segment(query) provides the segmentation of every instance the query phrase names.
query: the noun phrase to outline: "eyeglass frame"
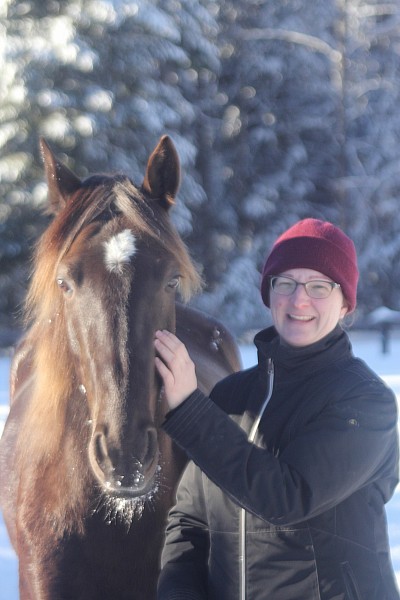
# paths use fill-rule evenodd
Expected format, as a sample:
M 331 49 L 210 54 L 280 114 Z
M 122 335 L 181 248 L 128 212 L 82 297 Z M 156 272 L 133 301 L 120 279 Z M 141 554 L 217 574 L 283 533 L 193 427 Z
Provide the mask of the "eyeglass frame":
M 329 297 L 334 289 L 338 289 L 341 288 L 341 285 L 335 282 L 321 279 L 313 279 L 306 282 L 299 282 L 293 278 L 285 275 L 278 275 L 270 277 L 270 290 L 274 292 L 278 295 L 288 297 L 293 295 L 296 291 L 299 285 L 303 286 L 306 292 L 307 296 L 313 299 L 325 299 Z M 317 297 L 310 295 L 307 286 L 315 282 L 319 282 L 328 284 L 331 288 L 331 290 L 327 296 Z M 273 286 L 273 281 L 279 278 L 283 278 L 295 283 L 295 287 L 289 294 L 285 294 L 281 292 L 276 291 Z

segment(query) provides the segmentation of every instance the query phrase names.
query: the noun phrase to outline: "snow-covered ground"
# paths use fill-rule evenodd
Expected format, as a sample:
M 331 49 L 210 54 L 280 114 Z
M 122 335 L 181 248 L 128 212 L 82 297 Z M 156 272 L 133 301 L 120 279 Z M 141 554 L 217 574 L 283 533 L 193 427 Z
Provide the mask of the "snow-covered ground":
M 381 354 L 381 342 L 378 334 L 374 332 L 352 332 L 351 336 L 355 354 L 365 360 L 388 384 L 395 392 L 400 406 L 400 332 L 393 334 L 389 346 L 389 353 Z M 18 600 L 17 559 L 9 543 L 3 520 L 0 514 L 0 600 Z M 400 485 L 387 507 L 388 523 L 392 557 L 397 579 L 400 586 Z M 9 358 L 0 356 L 0 434 L 2 430 L 8 411 L 8 384 Z M 250 366 L 256 362 L 256 354 L 253 347 L 246 346 L 242 348 L 242 354 L 244 366 Z

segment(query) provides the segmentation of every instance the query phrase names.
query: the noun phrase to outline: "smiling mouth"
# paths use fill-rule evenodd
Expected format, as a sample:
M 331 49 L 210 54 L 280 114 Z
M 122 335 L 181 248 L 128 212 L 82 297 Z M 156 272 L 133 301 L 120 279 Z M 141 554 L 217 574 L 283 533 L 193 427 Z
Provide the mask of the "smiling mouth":
M 289 319 L 292 320 L 300 322 L 309 322 L 315 319 L 314 318 L 313 316 L 302 316 L 298 315 L 288 314 Z

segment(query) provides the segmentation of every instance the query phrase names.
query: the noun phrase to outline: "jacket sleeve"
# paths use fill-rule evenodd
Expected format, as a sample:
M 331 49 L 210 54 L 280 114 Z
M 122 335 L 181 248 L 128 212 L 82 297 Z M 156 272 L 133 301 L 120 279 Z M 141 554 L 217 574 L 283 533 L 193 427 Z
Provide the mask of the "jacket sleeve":
M 178 486 L 176 504 L 170 511 L 166 531 L 166 537 L 161 559 L 161 571 L 158 584 L 157 600 L 207 600 L 207 566 L 209 550 L 209 539 L 205 516 L 206 510 L 204 498 L 201 472 L 194 463 L 189 462 Z
M 276 455 L 247 441 L 247 435 L 229 416 L 198 390 L 191 395 L 164 424 L 164 429 L 187 453 L 214 483 L 230 496 L 233 501 L 262 519 L 276 525 L 288 525 L 311 518 L 333 507 L 369 483 L 378 482 L 386 500 L 390 497 L 397 480 L 398 447 L 396 405 L 394 395 L 380 381 L 360 379 L 339 398 L 331 402 L 298 432 L 281 453 Z

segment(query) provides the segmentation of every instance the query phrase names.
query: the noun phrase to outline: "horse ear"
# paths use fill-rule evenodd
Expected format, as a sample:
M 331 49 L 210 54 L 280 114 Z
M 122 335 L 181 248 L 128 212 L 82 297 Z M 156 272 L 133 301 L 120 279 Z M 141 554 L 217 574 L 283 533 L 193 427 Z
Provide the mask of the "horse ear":
M 56 158 L 45 139 L 40 137 L 39 145 L 44 164 L 48 188 L 48 197 L 49 209 L 51 213 L 57 214 L 61 209 L 65 207 L 68 197 L 76 191 L 81 185 L 81 180 L 67 167 Z
M 158 199 L 167 210 L 174 204 L 175 199 L 180 183 L 180 164 L 178 155 L 175 147 L 169 136 L 165 135 L 160 138 L 156 147 L 149 158 L 146 171 L 145 177 L 141 188 L 153 198 Z

